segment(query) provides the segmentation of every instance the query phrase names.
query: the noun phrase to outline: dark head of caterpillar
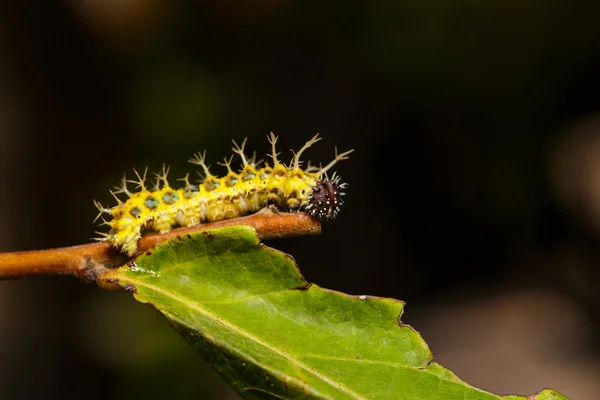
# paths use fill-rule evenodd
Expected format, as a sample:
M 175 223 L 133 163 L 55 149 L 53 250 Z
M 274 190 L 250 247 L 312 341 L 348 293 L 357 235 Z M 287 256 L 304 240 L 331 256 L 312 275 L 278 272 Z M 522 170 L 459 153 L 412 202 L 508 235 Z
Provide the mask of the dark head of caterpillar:
M 334 175 L 332 179 L 325 178 L 317 182 L 317 183 L 313 188 L 313 192 L 309 199 L 309 204 L 302 210 L 322 221 L 327 221 L 336 219 L 344 203 L 342 198 L 345 194 L 344 190 L 349 186 L 345 183 L 340 183 L 340 177 L 335 175 Z

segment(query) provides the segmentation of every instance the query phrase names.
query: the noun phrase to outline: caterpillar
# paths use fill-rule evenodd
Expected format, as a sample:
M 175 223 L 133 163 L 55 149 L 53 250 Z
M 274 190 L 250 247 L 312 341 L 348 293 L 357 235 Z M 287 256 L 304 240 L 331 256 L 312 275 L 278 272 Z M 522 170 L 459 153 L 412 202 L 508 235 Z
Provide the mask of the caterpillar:
M 212 175 L 206 162 L 206 152 L 194 154 L 189 162 L 202 167 L 203 180 L 198 184 L 190 184 L 189 173 L 180 180 L 185 183 L 181 189 L 173 189 L 168 182 L 169 168 L 164 165 L 161 173 L 155 173 L 155 182 L 151 189 L 146 186 L 147 168 L 141 176 L 135 169 L 136 180 L 128 180 L 124 175 L 119 186 L 110 192 L 118 203 L 110 209 L 93 200 L 99 213 L 94 222 L 101 218 L 102 224 L 111 227 L 108 233 L 96 232 L 101 236 L 95 240 L 106 241 L 131 257 L 136 253 L 138 241 L 145 230 L 151 229 L 165 234 L 175 226 L 188 227 L 202 223 L 234 218 L 256 212 L 271 204 L 282 211 L 295 212 L 305 212 L 322 221 L 336 219 L 343 204 L 344 189 L 348 187 L 335 172 L 330 178 L 327 173 L 337 162 L 347 159 L 352 150 L 338 154 L 336 146 L 334 160 L 325 166 L 311 166 L 309 161 L 306 168 L 302 168 L 301 154 L 321 139 L 318 134 L 305 143 L 299 151 L 293 153 L 292 161 L 287 165 L 280 161 L 276 149 L 277 137 L 271 132 L 267 137 L 271 145 L 271 164 L 266 162 L 263 167 L 259 168 L 262 161 L 255 161 L 256 153 L 249 159 L 244 151 L 246 139 L 239 145 L 233 140 L 233 155 L 219 164 L 227 168 L 227 174 L 222 177 Z M 237 173 L 232 170 L 231 164 L 235 155 L 241 158 L 242 168 Z M 128 182 L 136 185 L 137 193 L 128 190 Z M 119 197 L 122 193 L 128 197 L 124 202 Z M 103 214 L 107 214 L 112 218 L 107 221 Z

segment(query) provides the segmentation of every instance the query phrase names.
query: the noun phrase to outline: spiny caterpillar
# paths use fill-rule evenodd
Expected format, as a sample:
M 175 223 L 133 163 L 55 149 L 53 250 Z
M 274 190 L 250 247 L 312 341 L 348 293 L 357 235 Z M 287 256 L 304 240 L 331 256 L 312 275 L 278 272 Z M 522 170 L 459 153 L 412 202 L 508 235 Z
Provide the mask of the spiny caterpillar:
M 190 183 L 188 174 L 181 180 L 186 184 L 180 189 L 172 189 L 167 180 L 169 169 L 164 166 L 161 174 L 155 174 L 156 180 L 152 191 L 146 187 L 146 170 L 142 176 L 134 170 L 138 180 L 127 180 L 124 175 L 120 185 L 110 192 L 119 204 L 111 208 L 105 208 L 98 201 L 93 202 L 100 212 L 94 222 L 104 214 L 108 214 L 113 218 L 100 224 L 110 226 L 110 233 L 96 232 L 102 236 L 95 240 L 106 241 L 131 257 L 136 253 L 138 241 L 146 227 L 164 233 L 176 226 L 188 227 L 202 223 L 234 218 L 259 211 L 269 205 L 274 205 L 281 211 L 298 211 L 305 212 L 320 220 L 331 220 L 337 217 L 342 205 L 343 189 L 347 187 L 334 172 L 330 179 L 326 173 L 338 162 L 345 159 L 353 150 L 338 154 L 336 147 L 334 160 L 324 167 L 308 166 L 302 170 L 300 158 L 303 152 L 321 139 L 316 135 L 297 152 L 292 151 L 293 157 L 289 166 L 279 161 L 276 149 L 277 138 L 272 132 L 268 137 L 272 150 L 272 166 L 266 162 L 264 167 L 258 168 L 262 161 L 255 162 L 255 155 L 249 159 L 244 153 L 245 139 L 239 147 L 234 140 L 233 155 L 223 163 L 218 163 L 227 168 L 227 174 L 220 178 L 211 174 L 205 160 L 206 153 L 197 153 L 188 161 L 202 168 L 204 178 L 201 184 L 195 185 Z M 236 153 L 241 158 L 242 168 L 238 174 L 232 170 L 231 163 Z M 140 191 L 133 193 L 128 189 L 127 183 L 133 183 Z M 117 194 L 125 194 L 128 198 L 125 202 L 118 198 Z

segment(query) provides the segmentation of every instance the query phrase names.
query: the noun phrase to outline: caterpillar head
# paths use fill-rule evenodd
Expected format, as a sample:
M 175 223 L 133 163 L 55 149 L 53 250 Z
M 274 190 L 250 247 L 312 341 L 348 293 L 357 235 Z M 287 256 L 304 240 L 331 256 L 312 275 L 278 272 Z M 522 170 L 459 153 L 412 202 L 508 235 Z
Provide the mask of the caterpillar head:
M 317 183 L 313 188 L 313 192 L 309 199 L 309 204 L 302 210 L 322 221 L 327 221 L 335 219 L 338 215 L 344 202 L 342 198 L 345 194 L 343 190 L 349 186 L 345 183 L 340 183 L 340 178 L 337 176 L 332 179 L 325 178 L 317 182 Z

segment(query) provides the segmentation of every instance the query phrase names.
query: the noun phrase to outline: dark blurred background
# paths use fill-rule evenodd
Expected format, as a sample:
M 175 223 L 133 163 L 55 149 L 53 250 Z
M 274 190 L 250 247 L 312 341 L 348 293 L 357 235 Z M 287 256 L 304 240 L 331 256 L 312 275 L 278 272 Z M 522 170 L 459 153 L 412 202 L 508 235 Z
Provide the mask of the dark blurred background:
M 109 189 L 132 167 L 157 171 L 165 161 L 177 178 L 194 168 L 185 161 L 195 152 L 206 149 L 212 165 L 231 153 L 231 141 L 248 137 L 248 147 L 263 155 L 268 151 L 267 132 L 279 134 L 281 149 L 297 149 L 317 131 L 325 138 L 307 154 L 313 161 L 330 161 L 334 147 L 357 150 L 336 169 L 351 186 L 340 219 L 324 226 L 322 235 L 267 243 L 293 255 L 308 281 L 342 292 L 392 297 L 408 302 L 403 321 L 421 332 L 437 360 L 471 384 L 499 394 L 528 394 L 551 386 L 574 400 L 593 399 L 600 390 L 600 54 L 600 2 L 512 0 L 434 2 L 237 0 L 226 1 L 77 0 L 57 2 L 1 2 L 0 11 L 0 251 L 14 251 L 85 244 L 95 235 L 93 198 L 112 205 Z M 238 398 L 152 308 L 134 302 L 129 293 L 108 292 L 67 277 L 0 281 L 0 398 L 5 399 L 129 399 L 133 398 L 232 399 Z

